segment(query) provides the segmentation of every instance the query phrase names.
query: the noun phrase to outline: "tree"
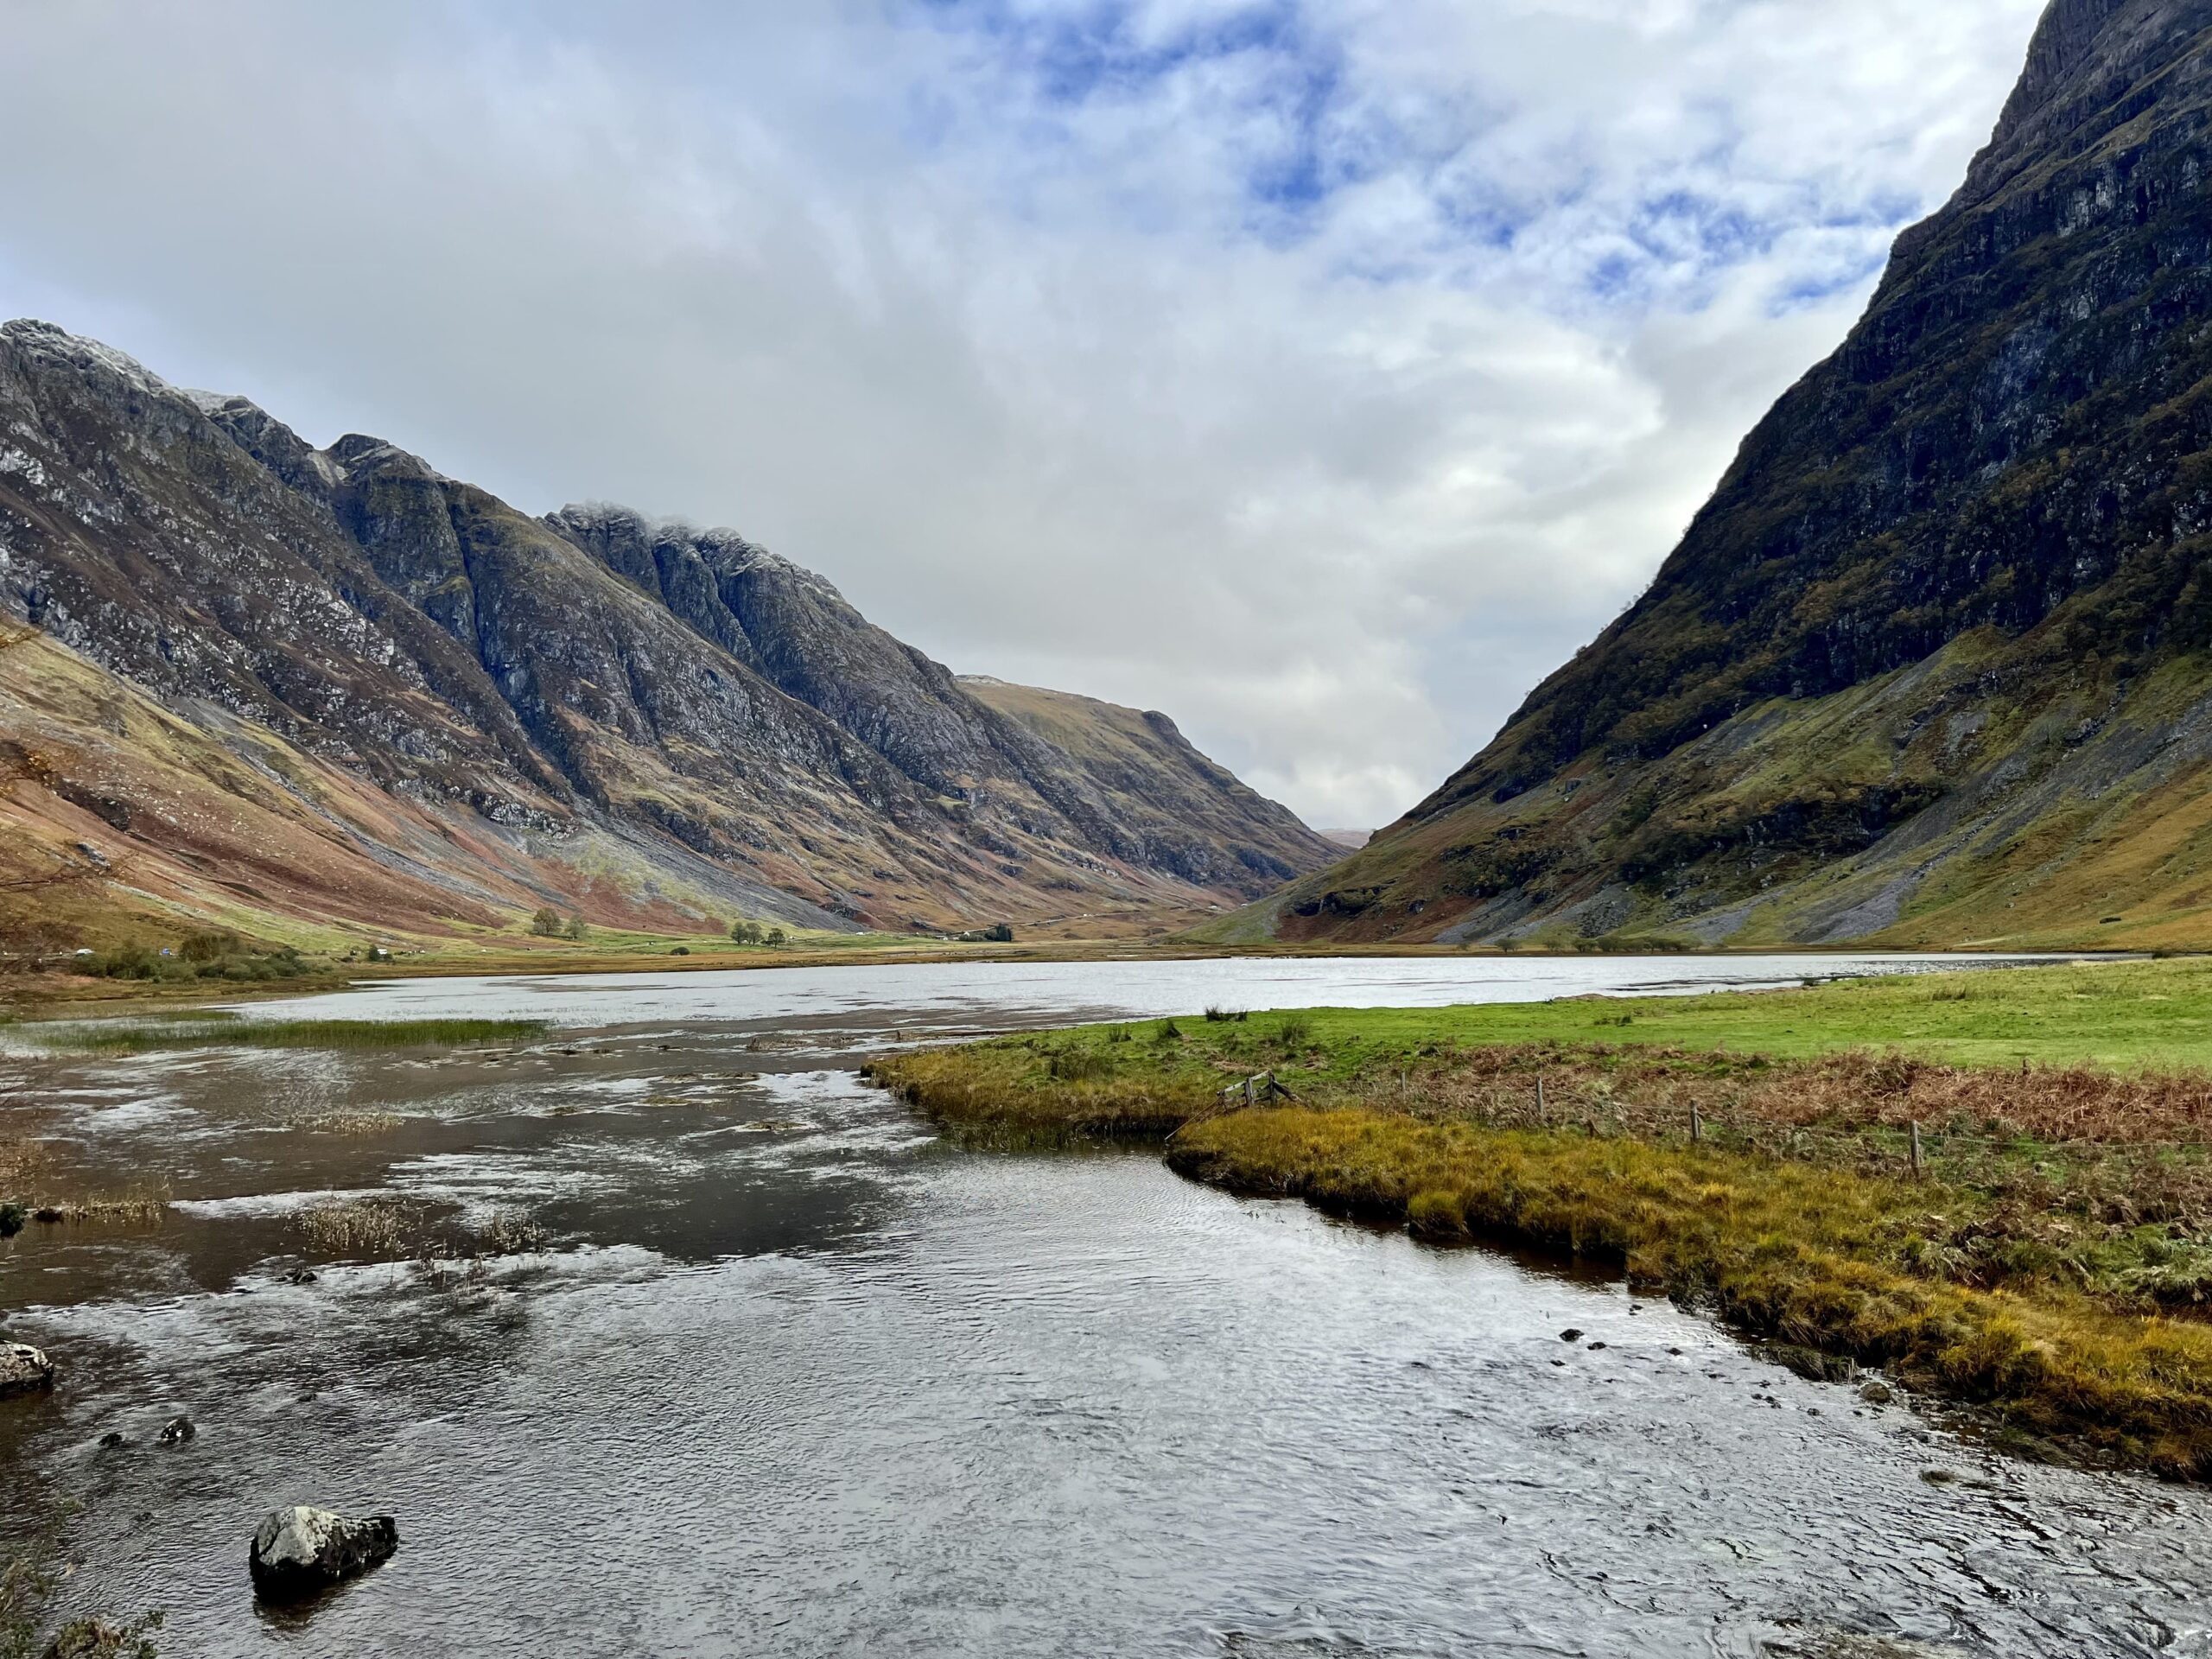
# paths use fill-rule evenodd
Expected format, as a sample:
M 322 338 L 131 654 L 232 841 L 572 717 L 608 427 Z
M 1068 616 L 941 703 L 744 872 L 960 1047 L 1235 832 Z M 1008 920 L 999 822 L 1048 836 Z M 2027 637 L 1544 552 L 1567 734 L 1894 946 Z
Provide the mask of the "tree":
M 549 906 L 542 906 L 534 912 L 529 931 L 534 936 L 551 938 L 559 936 L 562 927 L 562 919 L 556 911 Z
M 741 920 L 734 924 L 728 932 L 733 941 L 741 945 L 758 945 L 763 942 L 763 931 L 758 923 Z
M 764 941 L 769 947 L 781 947 L 787 942 L 785 931 L 779 927 L 772 927 L 766 930 Z
M 568 940 L 582 942 L 587 936 L 586 927 L 580 915 L 572 915 L 568 920 L 563 930 L 563 935 Z

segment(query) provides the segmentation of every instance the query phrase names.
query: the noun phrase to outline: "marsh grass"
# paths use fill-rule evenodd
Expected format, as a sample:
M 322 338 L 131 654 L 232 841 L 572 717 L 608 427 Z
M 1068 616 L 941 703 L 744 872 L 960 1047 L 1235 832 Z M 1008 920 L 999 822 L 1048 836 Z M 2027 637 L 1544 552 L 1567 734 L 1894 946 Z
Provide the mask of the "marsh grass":
M 1637 1287 L 1664 1289 L 1748 1332 L 1888 1369 L 1909 1382 L 1987 1409 L 2007 1428 L 2033 1439 L 2081 1445 L 2113 1460 L 2200 1479 L 2212 1473 L 2212 1328 L 2194 1323 L 2126 1316 L 2060 1284 L 2037 1283 L 2029 1294 L 1967 1287 L 1924 1275 L 1915 1255 L 1934 1218 L 1971 1196 L 1940 1184 L 1887 1180 L 1728 1152 L 1412 1119 L 1361 1109 L 1240 1111 L 1186 1128 L 1167 1154 L 1179 1172 L 1237 1191 L 1301 1198 L 1332 1211 L 1400 1222 L 1431 1240 L 1502 1237 L 1618 1266 Z
M 1480 1009 L 1337 1011 L 1178 1027 L 1173 1021 L 1044 1033 L 891 1057 L 872 1071 L 962 1141 L 999 1147 L 1150 1142 L 1192 1177 L 1402 1224 L 1431 1241 L 1508 1240 L 1614 1264 L 1786 1349 L 1886 1366 L 1930 1392 L 1986 1408 L 2013 1433 L 2175 1473 L 2212 1479 L 2212 1075 L 2195 1064 L 2202 1039 L 2187 1036 L 2170 1065 L 2139 1052 L 2126 1069 L 2009 1056 L 1975 1066 L 1905 1050 L 1845 1046 L 1782 1056 L 1644 1038 L 1646 1031 L 1710 1030 L 1713 1000 L 1681 1018 L 1585 1002 L 1507 1012 L 1514 1026 L 1572 1032 L 1488 1044 L 1467 1040 Z M 1916 1020 L 1964 1005 L 1982 1018 L 2007 995 L 2081 999 L 2137 1033 L 2169 1016 L 2131 1008 L 2114 984 L 2164 1003 L 2171 980 L 2075 971 L 1976 976 L 1961 986 L 1879 987 L 1876 1001 Z M 1300 1103 L 1291 1109 L 1243 1109 L 1220 1092 L 1257 1063 L 1274 1067 Z M 1773 995 L 1749 1028 L 1788 1035 L 1809 1003 Z M 1866 1013 L 1846 990 L 1802 994 L 1827 1012 Z M 1910 1175 L 1913 1125 L 1922 1128 L 1924 1175 Z
M 524 1210 L 496 1207 L 475 1227 L 465 1226 L 449 1213 L 439 1215 L 428 1205 L 395 1196 L 336 1198 L 308 1207 L 294 1217 L 294 1225 L 308 1249 L 330 1258 L 392 1262 L 412 1261 L 425 1270 L 442 1270 L 486 1258 L 529 1253 L 543 1248 L 547 1236 Z
M 336 1257 L 357 1257 L 372 1260 L 397 1260 L 409 1255 L 423 1230 L 427 1215 L 422 1206 L 393 1198 L 336 1199 L 302 1209 L 294 1218 L 296 1227 L 308 1245 L 319 1253 Z
M 66 1197 L 49 1197 L 41 1199 L 32 1213 L 32 1220 L 46 1224 L 100 1224 L 146 1226 L 158 1224 L 168 1217 L 171 1193 L 166 1185 L 130 1189 L 119 1193 L 97 1192 Z
M 325 1020 L 256 1020 L 200 1019 L 151 1024 L 103 1022 L 60 1028 L 41 1034 L 45 1046 L 64 1052 L 91 1054 L 125 1054 L 204 1048 L 289 1048 L 338 1051 L 367 1051 L 414 1047 L 456 1047 L 527 1040 L 543 1036 L 548 1026 L 542 1020 L 441 1019 L 387 1021 Z
M 311 1133 L 354 1136 L 370 1136 L 389 1133 L 400 1128 L 408 1121 L 403 1114 L 373 1109 L 334 1109 L 310 1113 L 289 1120 L 289 1127 Z
M 169 1192 L 164 1185 L 135 1188 L 118 1193 L 64 1194 L 54 1191 L 54 1162 L 47 1142 L 29 1135 L 0 1136 L 0 1237 L 13 1236 L 32 1224 L 48 1225 L 78 1223 L 154 1224 L 167 1217 Z

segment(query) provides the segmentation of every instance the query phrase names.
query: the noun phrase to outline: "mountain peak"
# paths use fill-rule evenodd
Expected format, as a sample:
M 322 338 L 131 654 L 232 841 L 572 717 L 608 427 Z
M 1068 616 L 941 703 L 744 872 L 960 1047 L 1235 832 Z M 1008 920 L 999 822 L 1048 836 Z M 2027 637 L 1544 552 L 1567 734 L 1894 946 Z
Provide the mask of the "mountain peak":
M 178 396 L 176 389 L 146 369 L 133 358 L 94 339 L 73 334 L 57 325 L 37 319 L 18 318 L 0 325 L 0 340 L 16 346 L 34 362 L 71 367 L 81 372 L 114 378 L 144 394 L 165 397 Z
M 1636 605 L 1538 688 L 1485 750 L 1367 849 L 1272 901 L 1264 923 L 1288 938 L 1468 939 L 1654 938 L 1701 941 L 2150 944 L 2201 940 L 2203 894 L 2181 849 L 2212 816 L 2212 488 L 2202 465 L 2212 440 L 2212 0 L 2053 0 L 1993 136 L 1952 202 L 1902 236 L 1876 296 L 1840 348 L 1789 389 L 1747 437 L 1726 476 Z
M 2103 111 L 2125 120 L 2158 94 L 2144 84 L 2190 67 L 2189 41 L 2212 27 L 2212 0 L 2051 0 L 2032 38 L 2023 73 L 2004 108 L 1989 143 L 1973 162 L 1961 195 L 1969 200 L 1984 198 L 2054 148 L 2071 148 L 2067 141 Z M 2091 141 L 2117 121 L 2098 124 L 2087 136 Z

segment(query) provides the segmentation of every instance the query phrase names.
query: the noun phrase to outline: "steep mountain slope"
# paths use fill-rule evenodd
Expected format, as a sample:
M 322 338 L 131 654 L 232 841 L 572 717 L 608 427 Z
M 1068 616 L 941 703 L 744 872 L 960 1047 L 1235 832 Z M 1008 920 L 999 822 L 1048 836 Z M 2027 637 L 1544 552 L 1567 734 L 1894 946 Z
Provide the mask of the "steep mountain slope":
M 1194 748 L 1165 713 L 1138 710 L 1067 693 L 1013 684 L 988 677 L 968 676 L 959 684 L 976 700 L 1030 736 L 1055 788 L 1071 796 L 1088 794 L 1115 802 L 1122 833 L 1150 865 L 1173 869 L 1195 883 L 1221 887 L 1255 883 L 1269 890 L 1298 874 L 1313 834 L 1285 809 L 1269 802 Z M 1224 867 L 1224 854 L 1235 858 L 1235 868 Z
M 0 652 L 0 888 L 60 872 L 155 925 L 313 918 L 365 926 L 493 927 L 547 901 L 603 921 L 665 925 L 737 914 L 823 926 L 937 927 L 1062 917 L 1094 903 L 1185 911 L 1249 898 L 1328 857 L 1326 843 L 1221 773 L 1205 830 L 1175 842 L 1125 820 L 1124 801 L 1060 749 L 969 696 L 947 671 L 867 623 L 826 582 L 724 531 L 675 531 L 615 508 L 571 509 L 541 522 L 378 440 L 353 435 L 321 451 L 245 400 L 179 392 L 114 352 L 40 323 L 0 327 L 0 609 L 37 631 Z M 59 901 L 50 882 L 7 912 L 50 920 Z
M 1666 934 L 1703 940 L 2164 942 L 2212 937 L 2212 0 L 2055 0 L 2039 25 L 2023 79 L 1956 197 L 1903 237 L 1866 314 L 1839 351 L 1793 387 L 1759 425 L 1643 599 L 1536 691 L 1484 752 L 1368 849 L 1236 924 L 1297 938 L 1478 939 Z

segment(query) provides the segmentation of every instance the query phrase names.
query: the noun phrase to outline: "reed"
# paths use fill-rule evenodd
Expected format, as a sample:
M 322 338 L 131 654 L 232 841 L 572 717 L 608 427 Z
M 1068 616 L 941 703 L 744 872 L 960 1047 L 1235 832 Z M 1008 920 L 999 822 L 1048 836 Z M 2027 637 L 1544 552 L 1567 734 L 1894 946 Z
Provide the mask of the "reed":
M 423 1208 L 395 1198 L 336 1198 L 303 1210 L 295 1218 L 295 1225 L 306 1242 L 320 1254 L 387 1262 L 404 1258 L 424 1229 Z
M 530 1040 L 544 1035 L 547 1022 L 532 1020 L 435 1019 L 388 1021 L 329 1020 L 254 1020 L 205 1019 L 149 1024 L 105 1021 L 54 1029 L 41 1033 L 43 1046 L 63 1052 L 92 1054 L 124 1054 L 207 1048 L 308 1049 L 338 1051 L 431 1047 L 452 1048 Z

